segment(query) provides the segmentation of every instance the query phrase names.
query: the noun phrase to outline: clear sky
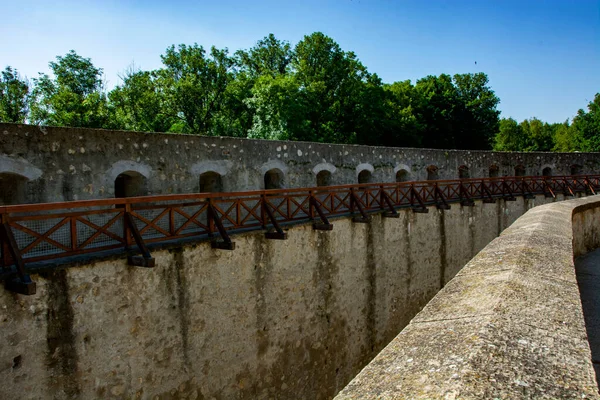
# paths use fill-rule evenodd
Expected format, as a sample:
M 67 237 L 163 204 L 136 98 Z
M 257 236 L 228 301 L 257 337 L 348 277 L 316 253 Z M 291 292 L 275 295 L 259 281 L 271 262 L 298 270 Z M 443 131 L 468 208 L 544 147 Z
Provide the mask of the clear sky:
M 64 1 L 0 0 L 0 69 L 10 64 L 28 77 L 36 77 L 38 72 L 48 72 L 48 62 L 73 49 L 104 70 L 108 88 L 118 84 L 120 74 L 132 63 L 145 70 L 161 67 L 160 56 L 169 45 L 182 43 L 226 47 L 231 51 L 250 47 L 269 33 L 295 44 L 306 34 L 320 30 L 333 38 L 347 51 L 354 51 L 370 72 L 375 72 L 386 82 L 409 79 L 413 81 L 430 74 L 484 72 L 489 76 L 491 87 L 501 99 L 502 116 L 521 120 L 535 116 L 549 122 L 560 122 L 573 116 L 600 92 L 600 0 L 476 0 L 414 0 L 299 0 L 255 1 L 241 0 L 179 1 L 86 0 Z

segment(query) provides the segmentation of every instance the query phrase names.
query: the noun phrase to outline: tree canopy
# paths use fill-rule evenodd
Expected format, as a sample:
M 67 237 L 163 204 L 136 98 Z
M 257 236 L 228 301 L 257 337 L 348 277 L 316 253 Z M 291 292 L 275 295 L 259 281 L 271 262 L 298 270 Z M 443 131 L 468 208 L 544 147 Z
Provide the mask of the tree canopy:
M 500 120 L 499 99 L 490 87 L 488 76 L 484 73 L 430 75 L 416 81 L 382 82 L 378 75 L 369 71 L 352 51 L 346 51 L 330 37 L 319 31 L 302 38 L 295 46 L 270 34 L 257 42 L 252 48 L 231 53 L 226 49 L 212 47 L 208 50 L 197 44 L 170 45 L 161 56 L 162 67 L 151 71 L 129 68 L 121 75 L 121 83 L 108 92 L 103 84 L 103 70 L 73 50 L 49 63 L 51 75 L 41 73 L 31 81 L 20 77 L 16 69 L 9 66 L 2 72 L 0 83 L 0 121 L 67 126 L 244 137 L 390 146 L 475 149 L 492 149 L 510 151 L 598 151 L 600 147 L 600 94 L 590 103 L 586 112 L 581 109 L 571 123 L 551 124 L 532 118 L 519 123 L 511 118 Z

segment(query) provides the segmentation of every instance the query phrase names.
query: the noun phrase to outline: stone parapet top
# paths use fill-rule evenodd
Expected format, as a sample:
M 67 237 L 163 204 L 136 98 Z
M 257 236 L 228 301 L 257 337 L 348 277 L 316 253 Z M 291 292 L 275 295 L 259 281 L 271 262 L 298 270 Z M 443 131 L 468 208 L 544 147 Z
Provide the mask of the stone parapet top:
M 527 212 L 467 264 L 428 304 L 395 339 L 339 393 L 336 399 L 390 399 L 439 398 L 443 399 L 518 398 L 600 398 L 593 369 L 573 260 L 574 246 L 580 249 L 585 241 L 587 250 L 598 246 L 598 242 L 590 246 L 589 237 L 598 238 L 600 196 L 586 198 L 539 206 Z M 587 222 L 573 226 L 574 215 Z

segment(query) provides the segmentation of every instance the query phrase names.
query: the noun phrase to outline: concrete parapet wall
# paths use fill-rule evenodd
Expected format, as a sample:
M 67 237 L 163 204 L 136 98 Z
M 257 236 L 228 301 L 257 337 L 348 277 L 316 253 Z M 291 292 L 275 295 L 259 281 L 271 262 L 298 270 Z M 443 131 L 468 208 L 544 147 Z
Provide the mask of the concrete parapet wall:
M 591 357 L 573 258 L 600 246 L 600 196 L 586 198 L 545 205 L 530 210 L 481 251 L 446 285 L 390 344 L 338 395 L 335 399 L 410 399 L 553 398 L 599 398 Z
M 93 129 L 46 127 L 0 123 L 0 174 L 13 174 L 28 180 L 24 195 L 15 197 L 20 202 L 33 203 L 108 198 L 115 197 L 115 180 L 121 173 L 132 173 L 146 180 L 142 194 L 196 193 L 200 191 L 200 173 L 215 172 L 221 176 L 222 183 L 221 190 L 227 192 L 265 189 L 264 174 L 271 169 L 282 173 L 281 185 L 288 188 L 316 186 L 318 172 L 325 171 L 331 175 L 325 180 L 329 185 L 358 184 L 359 173 L 366 171 L 370 182 L 395 182 L 399 172 L 402 180 L 428 180 L 428 167 L 437 166 L 436 179 L 458 179 L 460 166 L 467 166 L 469 176 L 473 178 L 489 177 L 491 166 L 496 166 L 498 176 L 514 176 L 516 166 L 522 166 L 524 175 L 542 175 L 543 169 L 549 167 L 552 175 L 571 175 L 571 166 L 578 165 L 577 173 L 590 174 L 600 172 L 600 159 L 595 154 L 577 153 L 504 153 L 499 152 L 376 147 L 355 145 L 342 145 L 302 142 L 259 140 L 191 135 L 114 131 Z
M 453 206 L 445 212 L 432 207 L 427 215 L 399 209 L 400 218 L 385 218 L 375 214 L 370 224 L 352 223 L 348 217 L 333 220 L 333 231 L 313 231 L 309 225 L 291 227 L 286 241 L 267 240 L 260 231 L 233 236 L 237 248 L 233 251 L 214 250 L 208 243 L 191 244 L 154 251 L 155 269 L 129 267 L 124 259 L 116 258 L 33 275 L 39 289 L 35 296 L 21 296 L 0 289 L 0 398 L 13 399 L 169 398 L 314 399 L 331 398 L 353 378 L 479 250 L 531 207 L 551 200 L 538 195 L 536 199 L 484 204 L 478 201 L 474 207 Z M 434 334 L 418 345 L 426 345 L 435 340 Z

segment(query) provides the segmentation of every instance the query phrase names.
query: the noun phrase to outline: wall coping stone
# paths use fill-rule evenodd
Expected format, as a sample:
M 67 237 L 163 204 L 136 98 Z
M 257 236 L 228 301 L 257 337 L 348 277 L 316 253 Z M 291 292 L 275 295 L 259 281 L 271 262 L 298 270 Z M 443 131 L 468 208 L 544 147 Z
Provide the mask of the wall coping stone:
M 518 398 L 600 398 L 591 359 L 573 258 L 584 250 L 579 250 L 584 235 L 597 237 L 598 221 L 587 232 L 573 225 L 574 216 L 586 212 L 597 212 L 600 207 L 600 195 L 539 206 L 528 211 L 470 261 L 427 305 L 396 338 L 339 393 L 336 399 L 441 398 L 445 399 Z

